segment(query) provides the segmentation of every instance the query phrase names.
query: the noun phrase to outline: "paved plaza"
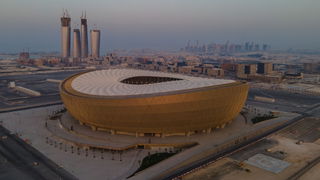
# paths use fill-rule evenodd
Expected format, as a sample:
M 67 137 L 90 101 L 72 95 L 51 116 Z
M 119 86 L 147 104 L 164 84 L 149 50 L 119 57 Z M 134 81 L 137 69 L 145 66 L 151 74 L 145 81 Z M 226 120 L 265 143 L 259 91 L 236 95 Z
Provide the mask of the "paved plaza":
M 281 117 L 271 120 L 253 125 L 252 123 L 246 122 L 244 118 L 240 116 L 223 129 L 215 129 L 211 134 L 201 133 L 189 136 L 155 137 L 139 137 L 123 135 L 111 135 L 106 132 L 92 131 L 89 127 L 81 126 L 67 114 L 64 114 L 61 120 L 48 120 L 48 116 L 53 112 L 62 109 L 63 105 L 56 105 L 54 106 L 44 107 L 0 114 L 0 118 L 1 124 L 12 132 L 17 134 L 26 142 L 30 144 L 42 153 L 75 176 L 80 179 L 124 179 L 129 176 L 138 169 L 141 160 L 150 153 L 173 150 L 169 148 L 164 148 L 161 144 L 174 144 L 195 142 L 199 145 L 184 150 L 176 155 L 157 164 L 137 174 L 129 179 L 148 179 L 156 176 L 182 163 L 202 154 L 208 152 L 222 144 L 239 137 L 279 122 L 284 122 L 297 115 L 289 113 L 282 113 Z M 115 148 L 124 147 L 137 143 L 160 144 L 158 148 L 155 146 L 150 149 L 132 149 L 121 152 L 119 151 L 113 151 L 107 148 L 101 149 L 85 148 L 94 145 L 98 145 L 102 147 L 111 147 Z M 70 125 L 73 125 L 73 131 L 70 131 Z M 86 145 L 81 147 L 79 144 Z

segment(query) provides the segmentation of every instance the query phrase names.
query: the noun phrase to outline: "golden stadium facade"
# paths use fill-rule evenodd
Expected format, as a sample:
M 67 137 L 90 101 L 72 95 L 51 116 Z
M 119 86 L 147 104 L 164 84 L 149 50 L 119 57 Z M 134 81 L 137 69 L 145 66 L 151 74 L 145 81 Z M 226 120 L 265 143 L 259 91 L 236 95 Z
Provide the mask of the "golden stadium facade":
M 222 128 L 229 123 L 239 114 L 246 100 L 248 91 L 248 86 L 246 83 L 229 80 L 194 77 L 184 75 L 160 72 L 142 70 L 124 69 L 109 69 L 92 71 L 76 74 L 64 80 L 60 86 L 60 92 L 62 100 L 69 113 L 82 124 L 89 126 L 94 130 L 101 130 L 108 131 L 113 134 L 126 134 L 140 136 L 159 136 L 182 135 L 188 135 L 200 132 L 210 132 L 215 128 Z

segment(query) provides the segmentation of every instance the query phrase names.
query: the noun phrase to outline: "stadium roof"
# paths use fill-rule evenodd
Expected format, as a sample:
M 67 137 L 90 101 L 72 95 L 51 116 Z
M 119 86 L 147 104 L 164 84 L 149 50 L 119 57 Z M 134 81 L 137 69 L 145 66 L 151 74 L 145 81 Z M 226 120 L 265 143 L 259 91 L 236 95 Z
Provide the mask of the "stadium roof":
M 153 71 L 142 70 L 128 69 L 109 69 L 107 70 L 100 70 L 88 72 L 80 75 L 74 79 L 71 84 L 71 87 L 78 92 L 90 95 L 105 96 L 116 96 L 139 95 L 149 94 L 164 93 L 185 90 L 189 90 L 217 85 L 228 84 L 236 81 L 230 80 L 207 78 L 195 77 L 178 74 L 168 73 Z M 154 79 L 160 82 L 146 82 L 139 84 L 135 84 L 127 83 L 132 80 L 138 82 L 139 78 L 150 79 L 147 81 Z

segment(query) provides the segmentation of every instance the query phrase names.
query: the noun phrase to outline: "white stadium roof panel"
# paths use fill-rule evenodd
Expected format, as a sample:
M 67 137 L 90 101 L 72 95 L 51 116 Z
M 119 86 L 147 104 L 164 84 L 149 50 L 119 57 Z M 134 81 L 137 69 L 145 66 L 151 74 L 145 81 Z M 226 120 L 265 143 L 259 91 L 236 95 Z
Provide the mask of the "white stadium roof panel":
M 236 81 L 230 80 L 207 78 L 195 77 L 178 74 L 168 73 L 153 71 L 142 70 L 128 69 L 109 69 L 107 70 L 100 70 L 88 72 L 78 76 L 72 81 L 71 85 L 73 89 L 81 93 L 90 95 L 103 96 L 120 96 L 152 94 L 160 93 L 164 93 L 184 90 L 188 90 L 213 86 L 217 85 L 228 84 Z M 139 76 L 148 77 L 164 77 L 180 79 L 182 80 L 167 81 L 158 83 L 142 84 L 131 84 L 120 82 L 126 79 Z

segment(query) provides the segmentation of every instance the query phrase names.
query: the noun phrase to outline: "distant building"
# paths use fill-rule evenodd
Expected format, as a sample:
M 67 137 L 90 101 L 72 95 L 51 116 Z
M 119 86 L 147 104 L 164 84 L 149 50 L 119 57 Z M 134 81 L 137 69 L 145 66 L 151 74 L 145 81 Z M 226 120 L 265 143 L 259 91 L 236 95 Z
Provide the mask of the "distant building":
M 207 75 L 210 76 L 218 78 L 220 78 L 224 77 L 224 70 L 219 68 L 209 68 L 211 69 L 207 69 Z
M 237 66 L 237 64 L 229 63 L 223 63 L 225 64 L 221 64 L 221 68 L 225 71 L 236 72 Z
M 43 66 L 45 60 L 41 58 L 37 58 L 39 59 L 33 59 L 31 63 L 35 66 Z
M 81 57 L 83 58 L 87 58 L 88 56 L 88 40 L 87 23 L 86 14 L 83 15 L 85 16 L 81 16 Z
M 27 60 L 31 57 L 30 56 L 29 52 L 21 52 L 19 55 L 19 59 L 22 60 Z
M 266 51 L 270 49 L 270 46 L 266 44 L 263 44 L 262 46 L 262 50 L 265 51 Z
M 254 49 L 254 51 L 260 51 L 260 45 L 259 44 L 255 44 Z
M 61 57 L 64 58 L 69 58 L 70 56 L 70 41 L 71 37 L 70 32 L 71 34 L 70 25 L 71 19 L 67 11 L 65 11 L 63 15 L 63 17 L 61 17 Z
M 304 72 L 307 73 L 320 73 L 320 63 L 305 63 L 303 64 L 304 70 Z
M 249 75 L 255 75 L 257 70 L 257 65 L 255 64 L 238 64 L 237 67 L 236 74 L 237 78 L 246 79 L 248 79 Z
M 257 73 L 259 74 L 263 74 L 267 75 L 272 73 L 273 71 L 273 64 L 271 63 L 258 63 L 257 66 Z
M 90 31 L 91 45 L 91 56 L 94 58 L 99 58 L 100 54 L 100 30 L 97 30 L 95 29 Z
M 264 50 L 264 51 L 269 50 L 270 46 L 266 44 L 262 44 L 262 45 L 252 42 L 245 42 L 245 44 L 236 44 L 227 42 L 224 44 L 219 44 L 213 43 L 200 45 L 198 40 L 195 44 L 191 44 L 189 40 L 187 44 L 184 48 L 181 48 L 182 51 L 199 54 L 211 54 L 209 55 L 216 54 L 230 54 L 240 52 L 250 52 Z
M 80 30 L 78 29 L 74 29 L 73 32 L 73 57 L 76 58 L 80 58 L 81 56 L 81 49 L 80 34 Z
M 303 73 L 299 72 L 287 72 L 284 74 L 286 79 L 302 79 L 303 77 Z
M 270 83 L 281 83 L 283 79 L 282 75 L 280 74 L 264 75 L 260 74 L 256 74 L 254 75 L 250 75 L 249 74 L 248 79 L 255 81 Z

